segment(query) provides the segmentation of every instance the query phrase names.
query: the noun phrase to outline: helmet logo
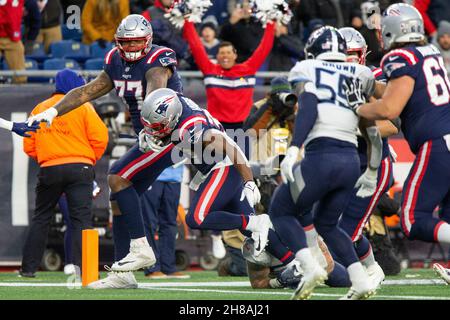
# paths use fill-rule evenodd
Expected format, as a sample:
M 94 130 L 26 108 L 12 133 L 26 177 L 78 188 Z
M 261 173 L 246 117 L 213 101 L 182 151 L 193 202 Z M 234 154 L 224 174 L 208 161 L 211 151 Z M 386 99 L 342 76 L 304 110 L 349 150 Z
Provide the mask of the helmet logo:
M 333 44 L 329 41 L 325 42 L 322 44 L 322 49 L 327 50 L 331 49 L 332 45 Z
M 175 97 L 176 96 L 171 96 L 163 100 L 159 105 L 157 109 L 156 107 L 155 113 L 160 114 L 158 115 L 166 116 L 167 110 L 169 106 L 169 105 L 173 100 Z

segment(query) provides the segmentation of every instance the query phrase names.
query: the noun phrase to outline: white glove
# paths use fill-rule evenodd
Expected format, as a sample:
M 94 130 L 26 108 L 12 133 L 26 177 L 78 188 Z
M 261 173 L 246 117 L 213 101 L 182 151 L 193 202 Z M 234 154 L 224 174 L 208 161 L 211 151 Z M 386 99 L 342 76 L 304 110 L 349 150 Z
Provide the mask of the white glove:
M 358 79 L 345 79 L 344 84 L 344 91 L 346 95 L 348 103 L 351 109 L 357 114 L 357 110 L 362 104 L 366 103 L 366 99 L 363 92 L 363 86 L 362 82 Z
M 246 197 L 251 207 L 254 207 L 255 204 L 260 202 L 261 198 L 261 194 L 260 194 L 259 190 L 254 181 L 250 180 L 245 183 L 242 192 L 241 196 L 240 201 L 243 201 Z
M 163 143 L 162 141 L 154 138 L 153 136 L 146 134 L 144 129 L 142 129 L 139 134 L 139 149 L 142 153 L 146 153 L 151 151 L 155 152 L 159 152 L 164 148 Z
M 367 168 L 363 175 L 361 175 L 355 185 L 355 188 L 359 188 L 356 195 L 359 197 L 363 198 L 371 196 L 375 193 L 377 186 L 377 170 L 372 170 L 374 169 Z
M 292 146 L 288 148 L 288 149 L 285 157 L 281 163 L 280 167 L 281 175 L 283 183 L 287 184 L 289 182 L 287 181 L 294 182 L 293 167 L 297 160 L 300 153 L 300 149 L 296 146 Z
M 41 122 L 45 122 L 47 123 L 47 127 L 51 126 L 51 124 L 54 119 L 58 114 L 58 111 L 53 107 L 50 108 L 40 113 L 35 115 L 28 118 L 27 122 L 28 126 L 33 126 L 31 125 L 35 122 L 39 123 Z

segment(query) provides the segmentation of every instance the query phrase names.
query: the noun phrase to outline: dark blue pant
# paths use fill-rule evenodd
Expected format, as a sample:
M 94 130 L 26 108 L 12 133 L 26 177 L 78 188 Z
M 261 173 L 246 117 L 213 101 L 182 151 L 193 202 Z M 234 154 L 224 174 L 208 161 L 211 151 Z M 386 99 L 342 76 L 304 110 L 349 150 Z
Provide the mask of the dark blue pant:
M 297 216 L 304 214 L 313 207 L 314 223 L 316 229 L 333 252 L 342 257 L 345 267 L 359 260 L 353 248 L 351 240 L 345 232 L 338 227 L 338 221 L 341 214 L 349 202 L 353 188 L 360 174 L 358 154 L 355 147 L 334 148 L 315 145 L 319 148 L 306 149 L 305 158 L 294 167 L 299 188 L 296 194 L 291 185 L 284 184 L 277 188 L 269 210 L 272 221 L 276 231 L 281 237 L 283 242 L 294 252 L 306 247 L 306 238 L 302 226 L 298 220 Z M 297 194 L 295 202 L 291 199 Z M 296 170 L 300 170 L 300 176 Z
M 194 229 L 213 230 L 226 230 L 239 229 L 244 230 L 248 222 L 248 216 L 254 213 L 253 209 L 249 204 L 247 200 L 240 201 L 243 186 L 243 182 L 242 178 L 236 169 L 232 166 L 215 169 L 199 187 L 195 194 L 188 213 L 186 217 L 186 222 L 189 227 Z
M 176 221 L 181 187 L 181 183 L 155 181 L 146 193 L 142 194 L 141 198 L 145 230 L 151 234 L 147 237 L 152 241 L 150 243 L 155 253 L 157 260 L 156 264 L 150 269 L 146 270 L 146 273 L 161 271 L 166 274 L 170 274 L 176 271 L 175 252 L 175 246 L 177 231 L 177 225 Z M 155 240 L 156 233 L 158 236 L 158 241 Z
M 402 207 L 401 222 L 403 231 L 409 239 L 416 239 L 430 242 L 437 241 L 437 233 L 440 225 L 445 221 L 449 221 L 450 217 L 450 151 L 443 138 L 427 141 L 419 150 L 410 172 L 404 184 L 402 196 Z M 439 205 L 441 208 L 441 220 L 432 217 L 432 213 Z
M 65 259 L 64 263 L 67 265 L 67 264 L 71 264 L 73 263 L 72 254 L 72 230 L 71 232 L 72 225 L 70 219 L 70 214 L 66 196 L 63 194 L 60 198 L 58 202 L 59 207 L 63 217 L 64 224 L 66 225 L 66 229 L 64 235 L 64 247 Z

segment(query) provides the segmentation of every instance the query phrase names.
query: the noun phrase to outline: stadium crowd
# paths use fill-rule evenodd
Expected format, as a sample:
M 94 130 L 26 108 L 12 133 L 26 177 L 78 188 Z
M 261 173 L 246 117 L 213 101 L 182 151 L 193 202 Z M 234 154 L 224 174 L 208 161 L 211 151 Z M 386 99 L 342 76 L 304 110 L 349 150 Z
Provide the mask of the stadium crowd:
M 142 14 L 151 21 L 154 33 L 153 42 L 171 48 L 176 52 L 179 70 L 198 70 L 198 64 L 194 61 L 191 51 L 182 31 L 171 24 L 165 14 L 171 10 L 173 0 L 140 1 L 136 0 L 82 0 L 76 1 L 54 0 L 19 0 L 19 6 L 9 7 L 0 14 L 0 34 L 1 68 L 14 70 L 31 69 L 57 70 L 66 67 L 74 69 L 98 70 L 102 69 L 102 59 L 107 51 L 113 46 L 114 34 L 119 22 L 130 13 Z M 300 0 L 292 0 L 288 3 L 294 15 L 289 24 L 277 24 L 273 47 L 268 57 L 260 67 L 259 71 L 287 71 L 298 61 L 304 59 L 303 48 L 309 34 L 320 26 L 329 25 L 340 28 L 346 26 L 351 26 L 362 33 L 368 45 L 369 54 L 367 58 L 368 65 L 378 66 L 383 55 L 374 27 L 377 17 L 375 13 L 382 12 L 392 3 L 403 2 L 396 0 L 370 1 L 356 0 Z M 220 41 L 232 42 L 238 53 L 238 63 L 247 60 L 261 41 L 264 31 L 260 22 L 250 14 L 249 1 L 216 0 L 208 10 L 197 27 L 204 45 L 210 58 L 214 60 Z M 415 0 L 411 3 L 416 6 L 424 18 L 426 31 L 432 41 L 441 50 L 447 69 L 450 70 L 450 4 L 444 0 Z M 73 6 L 80 8 L 81 17 L 74 17 L 77 13 Z M 26 78 L 15 78 L 15 82 L 25 82 Z

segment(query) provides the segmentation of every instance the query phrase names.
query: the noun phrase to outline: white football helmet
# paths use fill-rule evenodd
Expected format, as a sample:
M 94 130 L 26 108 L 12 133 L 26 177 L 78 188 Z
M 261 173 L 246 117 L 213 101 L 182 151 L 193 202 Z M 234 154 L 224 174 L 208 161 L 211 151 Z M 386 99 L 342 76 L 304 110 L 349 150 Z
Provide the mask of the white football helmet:
M 162 88 L 152 91 L 145 99 L 141 111 L 141 121 L 144 126 L 146 133 L 157 138 L 162 138 L 168 136 L 174 129 L 182 113 L 182 104 L 175 91 L 168 88 Z
M 347 27 L 343 28 L 340 28 L 339 31 L 343 36 L 346 42 L 347 48 L 347 61 L 362 64 L 360 65 L 365 65 L 367 53 L 367 45 L 365 40 L 361 33 L 355 29 L 351 27 Z M 356 52 L 358 56 L 352 55 L 353 52 Z
M 145 19 L 142 15 L 132 14 L 122 20 L 117 29 L 115 36 L 116 45 L 122 58 L 129 62 L 133 62 L 143 58 L 151 49 L 153 31 L 150 22 Z M 146 41 L 141 45 L 130 45 L 126 42 L 135 41 L 139 41 L 144 40 Z

